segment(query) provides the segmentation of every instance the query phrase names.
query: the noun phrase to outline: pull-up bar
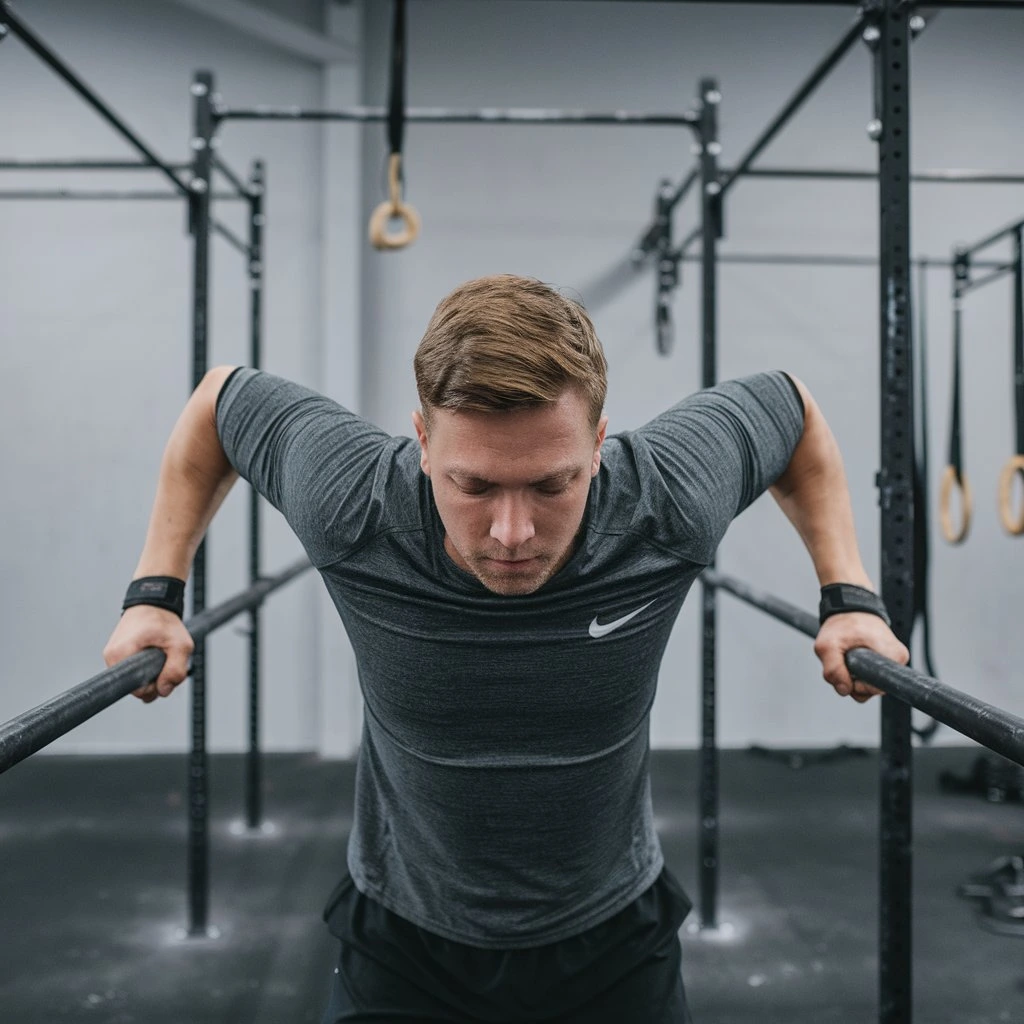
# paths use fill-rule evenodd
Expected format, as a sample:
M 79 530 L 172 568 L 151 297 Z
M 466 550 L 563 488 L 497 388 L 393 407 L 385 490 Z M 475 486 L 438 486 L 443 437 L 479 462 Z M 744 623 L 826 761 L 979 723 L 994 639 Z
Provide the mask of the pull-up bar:
M 181 203 L 181 195 L 175 192 L 148 190 L 116 190 L 112 189 L 82 190 L 57 188 L 32 190 L 24 189 L 0 190 L 0 200 L 63 200 L 86 201 L 94 200 L 113 201 L 121 200 L 158 201 L 174 200 Z M 244 198 L 233 193 L 219 193 L 214 196 L 217 200 L 232 201 Z
M 97 93 L 93 90 L 60 58 L 15 14 L 6 0 L 0 0 L 0 23 L 9 27 L 22 41 L 30 49 L 106 120 L 153 168 L 160 170 L 183 195 L 188 195 L 188 187 L 178 177 L 169 165 L 158 156 Z
M 691 112 L 681 114 L 626 111 L 596 112 L 562 109 L 516 108 L 498 108 L 466 109 L 431 107 L 406 109 L 405 121 L 415 123 L 546 124 L 678 126 L 694 127 L 699 119 Z M 361 106 L 328 110 L 309 110 L 294 106 L 277 106 L 261 105 L 253 108 L 214 107 L 214 121 L 219 122 L 229 120 L 291 120 L 295 121 L 384 122 L 389 118 L 386 108 Z
M 0 171 L 29 171 L 48 170 L 103 171 L 115 170 L 119 171 L 154 170 L 154 165 L 146 161 L 131 161 L 127 160 L 82 158 L 84 159 L 0 159 Z M 166 167 L 173 171 L 182 172 L 190 170 L 190 164 L 167 164 Z
M 911 668 L 902 666 L 868 649 L 855 649 L 846 654 L 846 664 L 854 676 L 897 698 L 1019 765 L 1024 766 L 1024 720 Z M 701 577 L 710 587 L 721 589 L 810 637 L 816 636 L 819 628 L 818 618 L 776 596 L 765 593 L 733 577 L 708 569 Z
M 808 98 L 861 37 L 864 28 L 873 16 L 866 11 L 861 11 L 856 19 L 828 54 L 823 58 L 741 159 L 734 170 L 726 174 L 721 184 L 722 196 L 726 193 L 736 180 L 748 170 L 757 158 L 795 114 Z
M 973 245 L 958 250 L 958 255 L 966 259 L 978 252 L 1004 239 L 1014 235 L 1024 227 L 1024 220 L 1019 220 L 993 233 Z

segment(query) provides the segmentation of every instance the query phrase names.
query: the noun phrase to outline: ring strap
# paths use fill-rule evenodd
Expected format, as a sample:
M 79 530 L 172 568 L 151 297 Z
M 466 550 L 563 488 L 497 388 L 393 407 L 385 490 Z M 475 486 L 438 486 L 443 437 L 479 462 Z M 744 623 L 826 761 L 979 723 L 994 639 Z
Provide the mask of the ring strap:
M 1013 536 L 1024 534 L 1024 500 L 1015 514 L 1013 507 L 1014 478 L 1019 474 L 1024 482 L 1024 228 L 1018 226 L 1014 234 L 1013 338 L 1014 375 L 1015 454 L 1007 461 L 1000 475 L 999 488 L 999 500 L 1000 518 L 1004 529 Z
M 961 413 L 962 307 L 961 286 L 968 281 L 969 270 L 968 257 L 959 252 L 954 262 L 953 318 L 953 376 L 948 455 L 948 463 L 942 478 L 940 493 L 940 520 L 944 537 L 951 544 L 962 543 L 970 529 L 973 506 L 970 488 L 964 469 L 962 445 Z M 954 489 L 961 490 L 961 522 L 959 526 L 954 525 L 951 512 L 951 502 Z
M 406 25 L 406 0 L 394 0 L 388 114 L 388 137 L 391 154 L 401 154 L 403 149 L 405 118 Z
M 914 585 L 913 589 L 914 623 L 912 630 L 919 624 L 921 628 L 921 648 L 926 672 L 933 677 L 941 676 L 934 664 L 932 650 L 932 620 L 930 606 L 930 532 L 928 499 L 930 475 L 929 408 L 928 395 L 928 261 L 922 258 L 918 263 L 917 293 L 914 297 L 917 311 L 917 331 L 915 339 L 914 360 L 917 367 L 917 385 L 915 394 L 916 432 L 917 439 L 913 486 L 914 518 Z M 912 733 L 927 744 L 938 731 L 939 722 L 931 717 L 925 725 L 911 724 Z
M 406 25 L 406 0 L 395 0 L 393 21 L 387 127 L 389 150 L 388 180 L 389 184 L 389 199 L 379 205 L 372 213 L 369 224 L 369 239 L 378 250 L 393 250 L 403 248 L 416 239 L 420 229 L 420 219 L 416 210 L 404 201 L 402 195 L 404 179 L 402 158 L 404 139 L 405 113 Z M 389 233 L 388 226 L 396 218 L 402 221 L 401 229 Z

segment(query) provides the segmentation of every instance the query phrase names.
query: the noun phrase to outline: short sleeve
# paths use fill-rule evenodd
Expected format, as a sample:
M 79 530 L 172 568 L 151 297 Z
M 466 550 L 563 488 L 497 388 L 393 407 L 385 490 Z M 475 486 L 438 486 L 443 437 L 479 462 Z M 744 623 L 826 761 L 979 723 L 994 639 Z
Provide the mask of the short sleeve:
M 380 465 L 393 451 L 397 440 L 325 396 L 293 382 L 259 371 L 243 369 L 234 372 L 223 385 L 217 401 L 217 430 L 225 454 L 236 471 L 283 514 L 316 566 L 323 566 L 355 548 L 379 528 L 380 507 L 374 500 L 373 483 Z
M 662 506 L 656 511 L 669 535 L 697 562 L 709 563 L 730 522 L 775 482 L 786 468 L 803 431 L 803 405 L 796 387 L 786 374 L 776 371 L 729 381 L 695 393 L 633 433 L 633 444 L 647 455 L 641 462 L 656 478 L 647 489 Z

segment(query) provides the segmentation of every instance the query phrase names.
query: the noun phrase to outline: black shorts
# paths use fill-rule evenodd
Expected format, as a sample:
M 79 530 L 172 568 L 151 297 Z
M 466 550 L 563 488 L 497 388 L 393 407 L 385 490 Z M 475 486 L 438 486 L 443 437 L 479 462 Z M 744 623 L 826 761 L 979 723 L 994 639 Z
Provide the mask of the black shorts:
M 681 974 L 678 931 L 692 904 L 666 868 L 652 886 L 619 913 L 580 934 L 548 945 L 512 950 L 492 950 L 462 944 L 423 930 L 360 893 L 347 875 L 333 893 L 324 914 L 331 933 L 341 940 L 341 951 L 323 1024 L 529 1024 L 690 1024 Z

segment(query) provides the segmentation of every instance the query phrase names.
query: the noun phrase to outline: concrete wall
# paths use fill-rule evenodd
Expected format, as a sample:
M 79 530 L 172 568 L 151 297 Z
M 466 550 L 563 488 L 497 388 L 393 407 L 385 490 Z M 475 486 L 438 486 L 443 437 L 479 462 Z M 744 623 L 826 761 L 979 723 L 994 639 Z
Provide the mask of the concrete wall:
M 688 265 L 675 306 L 677 341 L 670 358 L 656 354 L 652 332 L 653 277 L 620 270 L 650 212 L 658 178 L 680 179 L 692 162 L 687 132 L 664 128 L 408 126 L 407 195 L 423 214 L 423 237 L 405 253 L 379 254 L 365 242 L 365 216 L 383 196 L 385 129 L 238 123 L 225 127 L 221 152 L 238 168 L 258 154 L 270 164 L 266 368 L 322 388 L 393 432 L 407 432 L 414 406 L 411 356 L 437 299 L 464 279 L 499 270 L 530 274 L 575 290 L 588 301 L 609 356 L 611 429 L 633 428 L 699 385 L 698 269 Z M 0 690 L 0 720 L 94 672 L 143 538 L 160 452 L 189 387 L 189 249 L 179 204 L 89 204 L 5 203 L 0 266 L 0 360 L 8 398 L 0 406 L 0 476 L 5 488 L 0 537 L 0 643 L 8 655 Z M 409 104 L 686 110 L 704 74 L 721 80 L 723 163 L 735 161 L 849 23 L 849 9 L 510 0 L 417 0 L 409 5 Z M 347 5 L 325 5 L 323 24 L 362 42 L 361 61 L 322 69 L 168 2 L 24 0 L 19 11 L 169 159 L 185 159 L 189 125 L 188 84 L 193 68 L 211 67 L 229 105 L 382 103 L 386 97 L 388 4 Z M 878 285 L 874 269 L 724 265 L 721 280 L 721 376 L 780 366 L 801 376 L 820 400 L 844 450 L 866 562 L 877 577 Z M 1019 713 L 1021 542 L 1000 533 L 994 483 L 1012 442 L 1008 285 L 1000 283 L 969 300 L 965 391 L 966 461 L 976 488 L 976 528 L 961 549 L 935 543 L 933 600 L 938 668 L 947 681 Z M 913 157 L 916 168 L 961 166 L 1020 172 L 1024 156 L 1018 124 L 1024 18 L 1017 12 L 947 11 L 914 46 Z M 877 740 L 877 702 L 862 708 L 837 700 L 822 682 L 807 640 L 722 598 L 721 739 L 724 744 L 826 745 Z M 268 604 L 266 737 L 269 747 L 351 754 L 358 735 L 358 697 L 350 651 L 315 582 L 307 579 Z M 729 197 L 725 251 L 873 254 L 877 247 L 877 202 L 873 184 L 748 180 Z M 7 156 L 117 155 L 128 151 L 37 61 L 12 39 L 0 50 L 0 153 Z M 773 145 L 764 164 L 872 167 L 870 62 L 858 46 Z M 720 567 L 812 608 L 817 586 L 799 541 L 767 497 L 737 521 L 721 549 Z M 1022 214 L 1024 187 L 920 185 L 915 188 L 915 252 L 939 257 Z M 56 746 L 56 750 L 172 750 L 185 744 L 187 703 L 180 694 L 150 708 L 126 701 Z M 667 653 L 652 735 L 658 746 L 693 746 L 698 736 L 697 608 L 685 607 Z M 237 750 L 244 735 L 243 640 L 229 629 L 212 641 L 212 746 Z M 212 363 L 246 361 L 245 289 L 240 256 L 216 242 Z M 942 462 L 949 387 L 948 273 L 929 272 L 931 442 L 935 464 Z M 243 586 L 245 493 L 238 488 L 212 530 L 211 602 Z M 278 516 L 268 515 L 267 568 L 290 561 L 297 548 Z M 39 186 L 53 177 L 5 175 L 2 185 Z M 693 199 L 678 214 L 680 235 L 695 224 Z M 224 218 L 242 231 L 240 212 L 222 204 Z M 126 176 L 96 176 L 83 184 L 121 183 Z M 312 30 L 317 19 L 307 3 L 300 20 Z

